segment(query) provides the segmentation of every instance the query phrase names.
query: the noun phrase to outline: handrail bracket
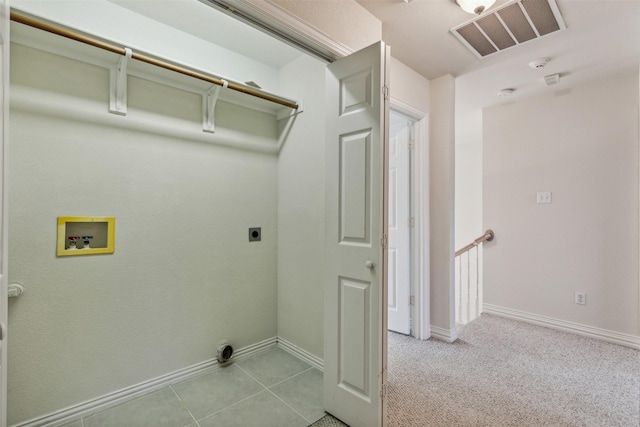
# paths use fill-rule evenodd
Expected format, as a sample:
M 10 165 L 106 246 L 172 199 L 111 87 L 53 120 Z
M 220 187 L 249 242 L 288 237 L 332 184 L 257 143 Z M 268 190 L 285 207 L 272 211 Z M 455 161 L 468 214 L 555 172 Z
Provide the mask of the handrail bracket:
M 456 251 L 455 254 L 456 257 L 460 255 L 481 244 L 486 241 L 492 241 L 495 236 L 494 232 L 490 229 L 487 229 L 482 236 L 476 239 L 471 243 Z

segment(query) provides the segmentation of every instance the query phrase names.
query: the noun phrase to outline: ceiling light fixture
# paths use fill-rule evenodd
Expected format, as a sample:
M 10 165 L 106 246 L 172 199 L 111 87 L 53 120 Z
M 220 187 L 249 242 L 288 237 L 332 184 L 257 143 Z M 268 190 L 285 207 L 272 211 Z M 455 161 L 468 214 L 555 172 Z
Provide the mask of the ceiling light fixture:
M 458 5 L 466 12 L 468 13 L 480 15 L 487 9 L 491 7 L 496 0 L 455 0 Z

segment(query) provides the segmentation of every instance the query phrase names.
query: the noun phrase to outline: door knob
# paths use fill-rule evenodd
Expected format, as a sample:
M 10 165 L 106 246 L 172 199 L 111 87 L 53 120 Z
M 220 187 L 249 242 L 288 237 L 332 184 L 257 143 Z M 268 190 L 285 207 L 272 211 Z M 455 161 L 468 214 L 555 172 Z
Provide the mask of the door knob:
M 365 267 L 371 270 L 372 269 L 374 268 L 374 264 L 371 260 L 367 260 L 365 263 Z

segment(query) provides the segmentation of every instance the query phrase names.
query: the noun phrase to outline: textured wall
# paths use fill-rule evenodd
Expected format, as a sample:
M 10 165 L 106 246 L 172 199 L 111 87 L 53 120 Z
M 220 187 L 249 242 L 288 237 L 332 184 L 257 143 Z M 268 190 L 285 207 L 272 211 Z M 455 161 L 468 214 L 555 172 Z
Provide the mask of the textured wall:
M 639 335 L 638 313 L 638 73 L 636 69 L 566 91 L 551 93 L 527 100 L 485 109 L 483 116 L 483 218 L 485 226 L 495 229 L 497 239 L 484 247 L 485 303 L 628 334 Z M 535 204 L 538 191 L 552 191 L 552 204 Z M 586 291 L 586 305 L 574 305 L 574 291 Z
M 14 108 L 11 112 L 10 151 L 9 280 L 25 283 L 26 293 L 9 304 L 9 424 L 56 410 L 214 357 L 216 341 L 228 337 L 237 349 L 277 335 L 277 220 L 277 158 L 273 156 L 99 125 L 69 118 L 52 117 Z M 15 45 L 12 49 L 12 89 L 16 95 L 28 87 L 45 97 L 59 96 L 61 108 L 74 105 L 108 116 L 108 73 L 103 69 Z M 200 96 L 135 78 L 129 78 L 129 115 L 119 119 L 130 120 L 143 113 L 159 122 L 177 119 L 187 127 L 201 129 Z M 56 216 L 107 215 L 116 217 L 115 254 L 56 258 Z M 259 132 L 275 140 L 275 120 L 265 113 L 253 113 L 221 103 L 219 126 Z M 247 228 L 261 225 L 264 239 L 259 243 L 248 243 Z
M 320 31 L 328 35 L 331 39 L 344 45 L 356 51 L 382 40 L 382 23 L 374 16 L 354 0 L 274 0 L 273 2 Z

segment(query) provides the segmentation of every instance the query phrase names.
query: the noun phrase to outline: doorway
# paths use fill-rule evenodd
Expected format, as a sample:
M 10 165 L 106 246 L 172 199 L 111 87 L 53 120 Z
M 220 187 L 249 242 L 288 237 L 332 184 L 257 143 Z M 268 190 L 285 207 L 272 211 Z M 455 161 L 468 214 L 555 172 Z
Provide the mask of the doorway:
M 406 279 L 402 282 L 398 273 L 392 270 L 391 243 L 389 254 L 388 298 L 390 302 L 388 309 L 388 330 L 405 334 L 424 340 L 431 337 L 430 316 L 429 249 L 429 192 L 428 161 L 428 115 L 424 112 L 416 109 L 392 97 L 389 123 L 390 149 L 402 139 L 401 148 L 407 152 L 401 155 L 406 173 L 402 172 L 404 201 L 400 202 L 407 213 L 389 212 L 390 222 L 393 215 L 401 215 L 406 219 L 398 221 L 407 237 L 403 238 L 409 243 L 403 244 L 405 257 L 401 253 L 397 260 L 407 271 L 402 273 Z M 394 324 L 392 319 L 396 314 L 396 307 L 391 307 L 393 298 L 404 305 L 400 308 L 406 311 L 399 323 L 406 329 L 401 330 Z M 393 155 L 390 151 L 389 163 L 391 168 Z M 393 232 L 389 226 L 390 244 Z M 395 290 L 394 279 L 399 285 Z M 390 189 L 390 207 L 392 194 Z
M 407 335 L 412 335 L 412 317 L 411 308 L 414 298 L 411 263 L 411 245 L 413 225 L 415 221 L 411 214 L 412 194 L 412 154 L 414 143 L 414 120 L 392 109 L 390 113 L 389 128 L 389 201 L 388 209 L 389 221 L 388 278 L 388 330 Z

